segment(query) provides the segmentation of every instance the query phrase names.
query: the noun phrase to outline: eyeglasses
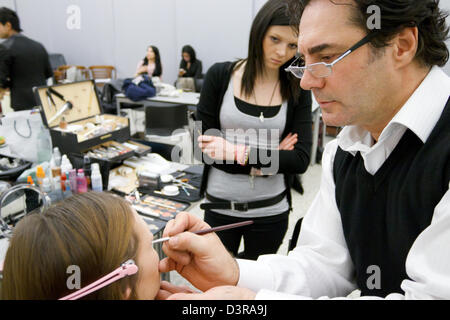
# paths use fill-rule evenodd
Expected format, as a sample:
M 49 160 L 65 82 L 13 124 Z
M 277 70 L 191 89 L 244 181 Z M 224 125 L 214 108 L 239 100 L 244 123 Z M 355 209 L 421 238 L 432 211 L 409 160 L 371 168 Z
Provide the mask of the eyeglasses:
M 117 269 L 96 281 L 85 287 L 80 289 L 73 293 L 63 297 L 58 300 L 76 300 L 81 298 L 106 286 L 126 276 L 130 276 L 135 274 L 138 272 L 138 268 L 134 261 L 130 259 L 124 263 Z
M 320 62 L 303 66 L 297 66 L 294 64 L 301 63 L 305 62 L 299 57 L 292 62 L 290 66 L 285 69 L 286 72 L 290 72 L 296 77 L 300 79 L 302 78 L 306 70 L 308 70 L 314 76 L 318 78 L 322 78 L 330 76 L 332 73 L 332 68 L 337 62 L 341 60 L 360 47 L 367 43 L 373 38 L 376 33 L 374 32 L 367 35 L 335 60 L 331 63 Z

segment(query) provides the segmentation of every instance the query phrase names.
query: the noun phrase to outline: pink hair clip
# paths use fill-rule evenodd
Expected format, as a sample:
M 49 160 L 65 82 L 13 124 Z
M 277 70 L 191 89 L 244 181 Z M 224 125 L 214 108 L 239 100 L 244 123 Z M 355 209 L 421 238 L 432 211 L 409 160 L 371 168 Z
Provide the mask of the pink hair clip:
M 110 284 L 126 276 L 134 275 L 138 272 L 138 268 L 134 261 L 130 259 L 124 263 L 118 268 L 105 276 L 85 287 L 80 289 L 73 293 L 63 297 L 58 300 L 76 300 L 81 298 Z

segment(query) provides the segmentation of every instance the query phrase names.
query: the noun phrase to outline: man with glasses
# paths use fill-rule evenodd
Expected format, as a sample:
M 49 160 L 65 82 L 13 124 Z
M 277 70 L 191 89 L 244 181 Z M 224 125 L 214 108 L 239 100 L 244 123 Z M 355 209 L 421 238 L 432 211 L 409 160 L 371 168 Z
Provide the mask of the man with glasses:
M 445 43 L 448 33 L 444 14 L 439 8 L 439 0 L 374 0 L 369 3 L 379 8 L 381 29 L 370 29 L 367 22 L 371 13 L 364 0 L 292 0 L 290 9 L 299 25 L 299 59 L 286 69 L 299 78 L 303 89 L 311 90 L 320 105 L 324 122 L 333 126 L 345 126 L 337 138 L 326 146 L 322 161 L 323 171 L 320 189 L 304 219 L 297 247 L 286 256 L 276 255 L 261 256 L 257 261 L 234 260 L 223 250 L 214 235 L 199 237 L 190 233 L 179 233 L 186 230 L 193 231 L 203 228 L 202 222 L 194 217 L 182 214 L 165 228 L 165 235 L 176 235 L 163 247 L 169 258 L 160 263 L 161 272 L 175 269 L 205 293 L 194 294 L 178 293 L 171 298 L 253 299 L 288 299 L 345 297 L 358 288 L 363 297 L 397 299 L 450 299 L 450 143 L 450 79 L 440 68 L 447 62 L 449 53 Z M 176 288 L 168 287 L 167 292 L 177 292 Z

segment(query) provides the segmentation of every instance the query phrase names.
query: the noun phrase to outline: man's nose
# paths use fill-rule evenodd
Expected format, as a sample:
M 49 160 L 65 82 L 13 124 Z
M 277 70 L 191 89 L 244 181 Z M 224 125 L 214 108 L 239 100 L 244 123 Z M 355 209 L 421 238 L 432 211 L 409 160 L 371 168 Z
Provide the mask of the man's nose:
M 305 90 L 310 90 L 314 88 L 323 88 L 323 87 L 325 83 L 325 78 L 320 78 L 313 75 L 309 70 L 305 70 L 302 77 L 300 81 L 300 87 Z

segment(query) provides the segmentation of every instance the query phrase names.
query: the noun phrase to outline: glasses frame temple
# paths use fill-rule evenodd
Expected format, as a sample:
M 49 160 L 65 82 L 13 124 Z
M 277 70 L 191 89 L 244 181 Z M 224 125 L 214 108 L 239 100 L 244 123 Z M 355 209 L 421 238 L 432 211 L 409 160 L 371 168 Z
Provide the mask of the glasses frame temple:
M 58 300 L 76 300 L 81 298 L 106 286 L 124 277 L 136 274 L 138 272 L 138 268 L 133 260 L 129 260 L 110 273 L 83 288 L 82 288 L 71 294 L 64 296 Z

